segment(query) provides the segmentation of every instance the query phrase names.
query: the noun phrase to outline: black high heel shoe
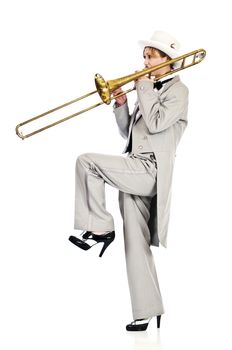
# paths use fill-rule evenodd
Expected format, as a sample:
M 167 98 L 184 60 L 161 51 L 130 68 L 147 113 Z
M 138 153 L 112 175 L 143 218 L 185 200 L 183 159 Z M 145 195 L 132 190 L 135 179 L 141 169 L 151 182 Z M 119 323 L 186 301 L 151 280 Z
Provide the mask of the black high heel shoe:
M 99 235 L 94 234 L 90 231 L 86 231 L 82 233 L 81 234 L 83 239 L 80 239 L 74 236 L 70 236 L 69 239 L 71 242 L 80 248 L 84 250 L 87 250 L 98 243 L 99 243 L 103 242 L 104 244 L 101 251 L 99 255 L 99 257 L 103 257 L 102 256 L 107 247 L 111 244 L 115 237 L 115 231 L 112 231 L 108 233 Z M 91 245 L 86 242 L 88 240 L 93 240 L 97 242 Z
M 131 331 L 145 331 L 147 328 L 149 323 L 152 318 L 153 317 L 150 317 L 148 322 L 142 322 L 146 320 L 147 319 L 137 319 L 133 321 L 129 324 L 126 326 L 126 330 Z M 157 328 L 160 328 L 161 315 L 158 315 L 157 318 Z

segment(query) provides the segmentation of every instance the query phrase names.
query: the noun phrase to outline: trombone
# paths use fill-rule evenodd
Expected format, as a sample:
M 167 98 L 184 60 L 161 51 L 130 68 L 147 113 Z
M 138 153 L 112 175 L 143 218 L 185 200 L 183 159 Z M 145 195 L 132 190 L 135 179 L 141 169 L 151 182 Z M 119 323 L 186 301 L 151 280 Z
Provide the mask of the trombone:
M 22 140 L 25 139 L 54 126 L 81 114 L 99 106 L 105 103 L 109 105 L 113 99 L 115 99 L 136 89 L 135 86 L 127 90 L 116 95 L 112 96 L 111 95 L 116 89 L 128 83 L 137 79 L 142 76 L 149 74 L 155 71 L 168 65 L 174 64 L 178 61 L 181 61 L 180 67 L 172 70 L 154 79 L 155 82 L 166 76 L 177 72 L 199 63 L 203 60 L 206 55 L 206 51 L 203 49 L 199 49 L 186 54 L 185 54 L 173 59 L 167 61 L 159 65 L 146 69 L 131 74 L 114 80 L 110 80 L 106 81 L 100 74 L 95 74 L 95 80 L 96 90 L 93 91 L 75 99 L 50 110 L 18 124 L 16 127 L 16 133 Z M 68 116 L 34 131 L 24 135 L 19 129 L 24 125 L 32 122 L 67 106 L 95 94 L 98 93 L 102 101 L 88 107 Z M 187 62 L 189 57 L 191 61 L 190 63 Z

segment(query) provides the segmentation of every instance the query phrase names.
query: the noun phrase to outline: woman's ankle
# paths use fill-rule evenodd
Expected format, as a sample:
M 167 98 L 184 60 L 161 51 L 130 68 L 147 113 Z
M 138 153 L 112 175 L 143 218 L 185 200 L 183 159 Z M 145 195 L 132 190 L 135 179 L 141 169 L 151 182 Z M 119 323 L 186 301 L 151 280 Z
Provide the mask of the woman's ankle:
M 109 231 L 90 231 L 94 234 L 99 235 L 105 234 L 111 232 Z

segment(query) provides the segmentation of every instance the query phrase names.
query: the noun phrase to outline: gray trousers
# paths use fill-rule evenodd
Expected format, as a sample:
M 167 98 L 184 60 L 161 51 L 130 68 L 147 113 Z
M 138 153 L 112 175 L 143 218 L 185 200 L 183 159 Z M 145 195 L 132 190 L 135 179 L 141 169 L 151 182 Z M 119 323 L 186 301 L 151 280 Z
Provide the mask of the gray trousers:
M 164 309 L 152 252 L 150 248 L 150 234 L 148 226 L 148 222 L 150 215 L 150 208 L 151 200 L 156 192 L 156 163 L 151 153 L 130 154 L 126 157 L 94 153 L 86 153 L 79 156 L 76 162 L 75 203 L 75 218 L 74 229 L 94 231 L 110 231 L 114 230 L 114 221 L 112 215 L 106 210 L 105 195 L 105 182 L 119 190 L 119 202 L 120 210 L 123 220 L 123 226 L 125 254 L 128 281 L 131 299 L 132 311 L 134 320 L 138 318 L 146 318 L 164 313 Z

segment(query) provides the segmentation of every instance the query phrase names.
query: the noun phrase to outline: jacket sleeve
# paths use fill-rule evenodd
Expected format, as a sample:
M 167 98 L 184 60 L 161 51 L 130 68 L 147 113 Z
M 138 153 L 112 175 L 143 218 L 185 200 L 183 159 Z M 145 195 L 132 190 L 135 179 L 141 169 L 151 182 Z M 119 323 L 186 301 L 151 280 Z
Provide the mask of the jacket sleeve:
M 130 118 L 129 110 L 127 102 L 122 105 L 118 107 L 116 102 L 113 106 L 113 111 L 115 115 L 120 135 L 124 138 L 127 139 L 129 130 Z
M 140 81 L 136 84 L 137 90 L 139 107 L 147 127 L 150 133 L 154 134 L 162 131 L 168 128 L 179 120 L 183 119 L 186 120 L 187 113 L 188 99 L 188 91 L 187 87 L 183 84 L 176 86 L 171 86 L 165 97 L 159 94 L 159 92 L 153 89 L 153 82 L 147 81 Z

